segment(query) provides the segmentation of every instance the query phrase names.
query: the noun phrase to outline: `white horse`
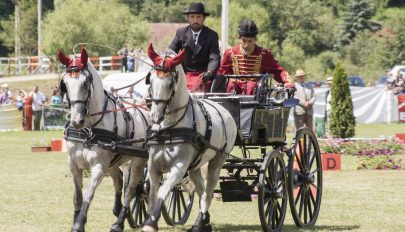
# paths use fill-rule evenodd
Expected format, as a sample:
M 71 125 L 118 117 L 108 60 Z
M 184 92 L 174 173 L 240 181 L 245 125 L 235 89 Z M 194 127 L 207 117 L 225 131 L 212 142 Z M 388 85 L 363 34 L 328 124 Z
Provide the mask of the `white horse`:
M 191 179 L 194 183 L 196 191 L 200 198 L 200 211 L 194 225 L 189 231 L 212 231 L 208 210 L 210 206 L 214 190 L 217 184 L 221 168 L 229 153 L 233 148 L 237 132 L 236 124 L 230 113 L 220 105 L 211 101 L 205 100 L 198 102 L 191 97 L 186 87 L 185 74 L 180 64 L 184 58 L 184 50 L 179 52 L 175 57 L 160 57 L 153 49 L 152 45 L 148 46 L 148 55 L 154 63 L 154 70 L 150 78 L 150 92 L 152 103 L 151 114 L 153 134 L 149 137 L 149 156 L 148 167 L 150 183 L 149 208 L 149 218 L 144 222 L 142 230 L 149 232 L 158 230 L 158 222 L 164 201 L 175 185 L 179 183 L 188 172 Z M 168 177 L 161 187 L 160 183 L 162 173 L 169 173 Z
M 70 126 L 66 130 L 64 135 L 68 137 L 67 142 L 68 162 L 73 178 L 75 190 L 74 195 L 74 215 L 72 231 L 84 231 L 88 209 L 97 187 L 101 182 L 108 171 L 113 179 L 116 192 L 114 211 L 119 220 L 111 226 L 111 231 L 123 231 L 124 221 L 129 211 L 130 202 L 134 196 L 137 185 L 143 176 L 143 171 L 148 159 L 122 155 L 97 145 L 97 140 L 107 143 L 127 138 L 140 138 L 145 137 L 149 122 L 149 114 L 139 109 L 132 109 L 128 112 L 132 115 L 131 121 L 124 118 L 131 118 L 128 114 L 118 109 L 115 102 L 104 91 L 101 79 L 94 67 L 88 60 L 88 56 L 86 51 L 83 47 L 80 58 L 69 58 L 59 51 L 58 57 L 61 63 L 65 65 L 67 72 L 61 80 L 61 89 L 65 89 L 71 108 Z M 118 167 L 123 164 L 127 164 L 130 177 L 125 190 L 123 208 L 121 203 L 122 183 L 122 173 Z M 83 185 L 83 170 L 91 170 L 91 176 L 87 189 L 83 197 L 82 189 Z M 129 145 L 140 148 L 142 144 Z M 80 142 L 84 138 L 84 142 Z

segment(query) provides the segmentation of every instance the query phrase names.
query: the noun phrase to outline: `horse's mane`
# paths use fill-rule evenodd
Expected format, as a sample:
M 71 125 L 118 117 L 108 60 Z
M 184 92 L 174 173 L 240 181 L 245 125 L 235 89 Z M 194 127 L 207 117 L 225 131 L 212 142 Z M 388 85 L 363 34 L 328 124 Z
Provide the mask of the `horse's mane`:
M 87 63 L 87 67 L 89 71 L 90 71 L 94 78 L 94 76 L 100 77 L 99 76 L 98 72 L 94 66 L 91 62 L 90 59 Z

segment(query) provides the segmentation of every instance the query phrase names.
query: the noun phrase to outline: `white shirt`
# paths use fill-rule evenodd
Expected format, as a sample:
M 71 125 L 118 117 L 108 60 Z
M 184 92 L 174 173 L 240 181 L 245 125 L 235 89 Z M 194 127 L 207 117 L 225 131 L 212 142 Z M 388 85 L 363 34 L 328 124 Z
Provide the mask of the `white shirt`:
M 42 110 L 42 106 L 45 101 L 45 96 L 42 94 L 43 93 L 38 91 L 37 93 L 33 92 L 32 95 L 33 100 L 32 101 L 32 109 L 33 111 L 37 111 Z

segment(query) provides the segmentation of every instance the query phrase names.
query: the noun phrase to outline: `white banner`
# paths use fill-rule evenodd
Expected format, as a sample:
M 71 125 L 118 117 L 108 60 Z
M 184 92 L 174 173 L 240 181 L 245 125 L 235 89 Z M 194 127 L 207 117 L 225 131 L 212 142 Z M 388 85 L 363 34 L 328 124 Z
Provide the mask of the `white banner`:
M 354 114 L 357 123 L 383 123 L 398 122 L 398 98 L 394 95 L 392 90 L 388 90 L 384 87 L 350 87 L 352 98 L 354 110 Z M 325 108 L 326 102 L 325 98 L 327 89 L 325 88 L 315 88 L 316 101 L 314 107 L 314 117 L 321 117 L 325 115 Z

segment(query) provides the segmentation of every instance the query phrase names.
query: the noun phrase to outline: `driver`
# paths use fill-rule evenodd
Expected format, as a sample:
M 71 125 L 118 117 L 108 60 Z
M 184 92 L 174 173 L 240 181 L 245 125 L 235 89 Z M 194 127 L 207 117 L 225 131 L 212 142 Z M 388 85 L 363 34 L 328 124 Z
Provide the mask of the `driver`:
M 244 20 L 240 22 L 238 29 L 238 37 L 240 41 L 240 44 L 226 50 L 225 52 L 218 71 L 218 75 L 237 74 L 235 75 L 244 74 L 274 74 L 274 79 L 288 88 L 294 88 L 294 83 L 285 69 L 278 62 L 273 56 L 270 50 L 261 47 L 256 44 L 258 29 L 254 21 L 250 20 Z M 258 83 L 258 80 L 237 79 L 230 82 L 227 88 L 227 92 L 233 91 L 238 94 L 253 95 Z

